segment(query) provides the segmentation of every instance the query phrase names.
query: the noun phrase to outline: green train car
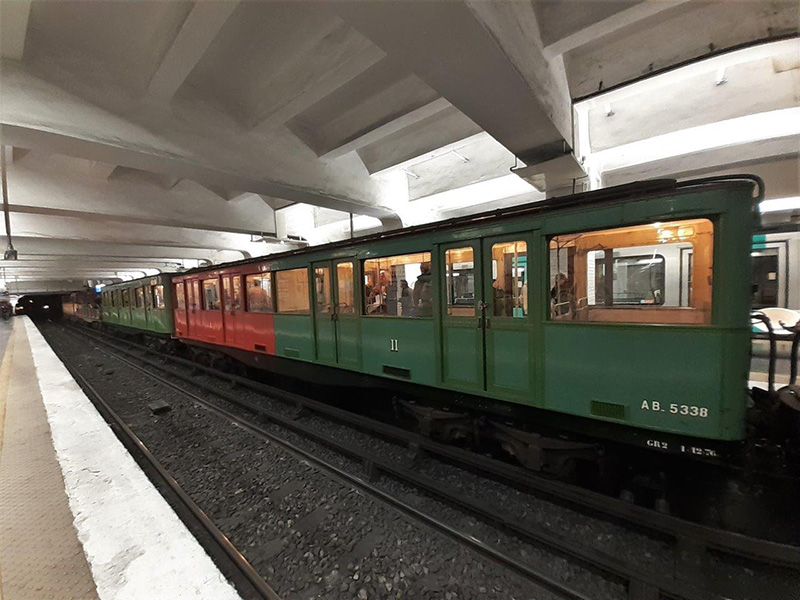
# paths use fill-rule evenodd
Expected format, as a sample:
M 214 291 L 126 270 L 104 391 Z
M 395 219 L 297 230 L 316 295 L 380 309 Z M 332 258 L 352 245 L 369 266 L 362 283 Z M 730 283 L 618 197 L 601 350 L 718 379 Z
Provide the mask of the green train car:
M 756 215 L 753 180 L 743 177 L 680 183 L 663 180 L 624 186 L 281 254 L 188 271 L 174 277 L 176 337 L 189 344 L 223 351 L 255 366 L 313 379 L 404 390 L 454 406 L 497 413 L 538 431 L 569 432 L 581 439 L 615 439 L 664 451 L 712 457 L 745 437 L 750 340 L 750 241 Z M 494 432 L 505 443 L 524 450 L 536 440 L 498 425 Z
M 574 457 L 600 440 L 612 440 L 671 453 L 713 458 L 739 449 L 746 436 L 750 342 L 750 258 L 752 230 L 757 218 L 756 178 L 739 176 L 679 183 L 669 180 L 642 182 L 279 254 L 110 285 L 102 290 L 103 323 L 177 339 L 199 352 L 222 352 L 254 367 L 322 383 L 365 387 L 378 403 L 396 396 L 416 398 L 417 404 L 403 403 L 426 430 L 446 435 L 472 434 L 479 419 L 483 430 L 531 467 L 558 472 L 561 459 Z M 426 409 L 445 406 L 449 412 Z
M 102 321 L 107 324 L 145 331 L 150 333 L 171 336 L 174 330 L 173 323 L 173 310 L 171 277 L 168 273 L 109 285 L 102 289 L 101 300 Z

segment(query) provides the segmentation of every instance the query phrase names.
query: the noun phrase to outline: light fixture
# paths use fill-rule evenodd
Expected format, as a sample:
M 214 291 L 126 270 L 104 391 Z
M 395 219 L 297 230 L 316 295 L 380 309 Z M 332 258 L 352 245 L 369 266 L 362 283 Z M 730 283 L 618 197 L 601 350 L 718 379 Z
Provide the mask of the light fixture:
M 761 213 L 782 211 L 799 210 L 800 208 L 800 196 L 796 196 L 794 197 L 789 197 L 765 200 L 762 201 L 759 205 L 759 210 Z
M 588 157 L 595 169 L 604 172 L 679 156 L 687 155 L 724 147 L 736 146 L 763 140 L 776 139 L 800 134 L 800 107 L 793 107 L 749 115 L 680 130 L 621 145 L 597 152 Z
M 452 209 L 491 202 L 528 193 L 537 193 L 536 189 L 517 175 L 511 174 L 442 192 L 416 200 L 411 204 L 433 208 L 439 208 Z

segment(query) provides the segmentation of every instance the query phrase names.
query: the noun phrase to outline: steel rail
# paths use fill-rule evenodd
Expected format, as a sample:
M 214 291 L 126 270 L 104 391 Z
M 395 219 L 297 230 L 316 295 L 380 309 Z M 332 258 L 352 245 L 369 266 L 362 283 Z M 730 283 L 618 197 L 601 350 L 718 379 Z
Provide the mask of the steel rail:
M 428 437 L 339 408 L 329 404 L 222 371 L 185 359 L 160 353 L 146 346 L 125 340 L 126 344 L 175 363 L 198 370 L 330 418 L 371 433 L 409 445 L 466 468 L 476 469 L 488 476 L 584 510 L 589 510 L 599 515 L 671 537 L 676 543 L 683 542 L 772 565 L 800 568 L 800 547 L 784 544 L 707 526 L 642 507 L 608 496 L 561 482 L 542 478 L 522 468 L 466 450 L 435 441 Z M 91 331 L 95 334 L 120 342 L 120 338 L 103 332 Z
M 519 561 L 477 538 L 456 528 L 393 496 L 364 479 L 345 470 L 250 421 L 203 398 L 165 378 L 155 374 L 126 358 L 106 351 L 110 356 L 162 384 L 178 392 L 198 404 L 223 417 L 263 439 L 276 443 L 292 453 L 343 481 L 364 491 L 486 556 L 506 567 L 521 574 L 535 583 L 544 591 L 554 593 L 567 600 L 591 600 L 590 596 L 585 595 Z M 277 424 L 295 430 L 327 445 L 338 446 L 343 454 L 361 459 L 365 453 L 346 443 L 336 441 L 305 426 L 293 422 L 290 418 L 263 409 L 256 412 Z M 225 393 L 168 370 L 163 367 L 139 356 L 133 357 L 153 367 L 168 372 L 169 376 L 181 379 L 192 385 L 219 396 L 224 400 L 250 411 L 255 411 L 258 407 L 247 401 L 227 397 Z M 130 353 L 107 342 L 100 341 L 120 352 Z M 434 491 L 437 483 L 429 479 L 428 486 Z M 382 468 L 383 464 L 375 461 L 374 466 Z
M 249 562 L 208 516 L 189 496 L 146 446 L 87 379 L 71 365 L 62 352 L 51 345 L 53 351 L 82 389 L 87 392 L 87 396 L 116 433 L 121 442 L 129 449 L 137 452 L 144 458 L 164 484 L 169 487 L 184 506 L 208 533 L 235 566 L 253 587 L 259 596 L 267 600 L 282 600 L 279 596 L 257 572 Z
M 430 494 L 441 498 L 500 526 L 523 540 L 546 547 L 551 551 L 580 563 L 586 568 L 628 582 L 629 599 L 649 599 L 659 594 L 670 598 L 696 600 L 715 597 L 698 582 L 691 582 L 635 567 L 609 554 L 581 544 L 541 528 L 520 523 L 518 516 L 506 513 L 502 509 L 472 500 L 432 479 L 399 464 L 377 458 L 367 449 L 336 439 L 286 416 L 198 381 L 189 376 L 169 370 L 163 365 L 87 333 L 83 333 L 116 351 L 127 355 L 151 367 L 221 398 L 227 402 L 253 412 L 280 426 L 300 434 L 361 462 L 370 477 L 379 471 L 400 479 Z M 181 387 L 114 353 L 110 355 L 165 385 L 245 426 L 248 422 Z M 274 436 L 255 425 L 249 424 L 248 428 Z M 303 450 L 304 458 L 324 462 Z M 535 572 L 526 574 L 531 578 L 542 576 Z M 347 473 L 347 479 L 364 480 Z M 504 563 L 518 571 L 520 566 Z M 472 542 L 475 538 L 463 533 Z

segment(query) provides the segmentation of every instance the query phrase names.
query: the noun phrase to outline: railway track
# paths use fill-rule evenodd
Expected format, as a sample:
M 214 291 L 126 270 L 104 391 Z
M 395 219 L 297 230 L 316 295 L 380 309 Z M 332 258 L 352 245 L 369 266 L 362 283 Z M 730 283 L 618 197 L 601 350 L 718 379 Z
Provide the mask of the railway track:
M 257 572 L 244 556 L 182 488 L 176 480 L 164 467 L 141 440 L 112 408 L 108 402 L 86 378 L 71 365 L 69 359 L 55 347 L 51 346 L 55 353 L 112 429 L 129 452 L 141 460 L 137 461 L 152 481 L 162 489 L 166 487 L 173 502 L 185 510 L 178 510 L 182 517 L 187 516 L 208 535 L 207 539 L 216 546 L 217 552 L 212 552 L 217 556 L 224 555 L 255 595 L 264 600 L 281 600 L 279 596 Z M 237 587 L 241 590 L 242 580 Z
M 625 583 L 629 599 L 648 600 L 654 598 L 715 598 L 714 592 L 705 587 L 697 558 L 708 549 L 757 561 L 767 565 L 778 565 L 795 569 L 800 568 L 800 549 L 699 525 L 560 483 L 542 479 L 517 467 L 434 441 L 408 431 L 307 398 L 176 357 L 162 355 L 144 346 L 126 343 L 124 347 L 117 338 L 99 332 L 69 327 L 72 333 L 90 338 L 105 347 L 116 358 L 258 436 L 280 444 L 318 467 L 374 496 L 526 577 L 551 593 L 564 598 L 584 598 L 580 592 L 537 572 L 515 558 L 385 492 L 372 483 L 379 475 L 384 474 L 402 481 L 530 542 L 610 578 Z M 300 412 L 307 411 L 406 446 L 414 453 L 429 456 L 498 478 L 525 490 L 671 540 L 679 550 L 679 556 L 692 556 L 671 575 L 638 567 L 608 553 L 520 521 L 517 515 L 504 513 L 503 509 L 468 497 L 420 473 L 406 462 L 383 460 L 367 448 L 340 440 L 303 423 L 296 417 L 272 410 L 234 393 L 204 383 L 191 376 L 167 367 L 165 362 L 192 369 L 292 405 Z M 243 417 L 187 389 L 192 386 L 361 463 L 364 471 L 359 474 L 350 473 Z M 158 361 L 147 357 L 154 354 L 158 356 Z

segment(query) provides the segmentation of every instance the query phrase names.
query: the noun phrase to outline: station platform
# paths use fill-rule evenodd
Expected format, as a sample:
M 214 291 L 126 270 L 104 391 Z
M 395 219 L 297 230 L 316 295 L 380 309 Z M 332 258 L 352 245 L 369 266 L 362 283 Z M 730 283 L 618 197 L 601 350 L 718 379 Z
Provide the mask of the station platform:
M 27 317 L 16 317 L 0 324 L 0 511 L 0 600 L 191 599 L 237 600 L 238 594 L 131 457 Z

